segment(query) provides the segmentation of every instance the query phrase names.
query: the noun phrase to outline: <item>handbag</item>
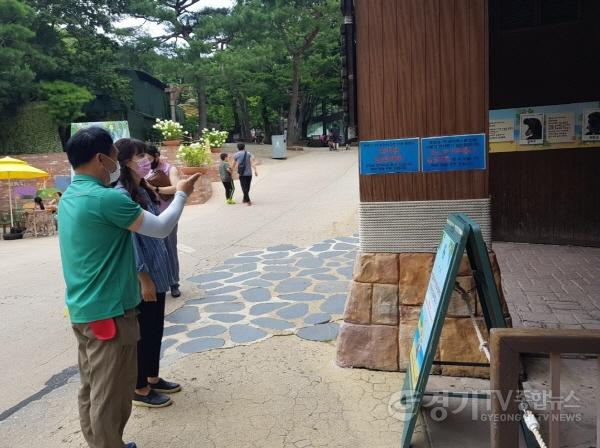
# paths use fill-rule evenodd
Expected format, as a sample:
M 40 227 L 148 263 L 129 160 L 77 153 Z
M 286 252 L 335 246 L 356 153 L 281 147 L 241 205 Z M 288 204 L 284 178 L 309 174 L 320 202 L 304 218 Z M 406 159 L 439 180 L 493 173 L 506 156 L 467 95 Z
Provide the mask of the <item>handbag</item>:
M 246 169 L 246 166 L 248 153 L 246 152 L 244 156 L 243 162 L 245 163 L 241 164 L 243 163 L 238 164 L 237 170 L 238 174 L 238 175 L 243 176 Z
M 150 176 L 145 180 L 154 187 L 162 187 L 171 186 L 171 182 L 169 177 L 164 171 L 160 170 L 154 170 Z M 164 201 L 169 201 L 173 195 L 158 194 L 158 196 Z

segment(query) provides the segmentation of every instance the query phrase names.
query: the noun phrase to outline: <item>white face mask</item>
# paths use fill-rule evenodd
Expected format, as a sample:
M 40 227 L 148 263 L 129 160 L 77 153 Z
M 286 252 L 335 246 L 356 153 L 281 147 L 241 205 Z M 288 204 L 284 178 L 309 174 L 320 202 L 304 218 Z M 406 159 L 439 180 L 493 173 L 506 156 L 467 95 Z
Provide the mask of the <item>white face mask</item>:
M 120 167 L 119 163 L 114 161 L 115 160 L 110 159 L 114 164 L 115 162 L 115 168 L 112 172 L 108 170 L 104 167 L 107 172 L 109 175 L 109 184 L 112 184 L 118 181 L 121 173 Z

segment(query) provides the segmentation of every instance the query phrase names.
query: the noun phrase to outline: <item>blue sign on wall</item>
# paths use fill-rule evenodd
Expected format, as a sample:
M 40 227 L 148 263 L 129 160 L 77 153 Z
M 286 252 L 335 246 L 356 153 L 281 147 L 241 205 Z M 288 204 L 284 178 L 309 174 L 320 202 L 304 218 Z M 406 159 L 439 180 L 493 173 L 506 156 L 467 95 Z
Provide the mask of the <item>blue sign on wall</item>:
M 440 172 L 466 170 L 486 170 L 486 138 L 485 134 L 470 134 L 451 136 L 423 138 L 421 143 L 422 149 L 422 164 L 423 172 Z
M 368 141 L 360 142 L 360 174 L 365 175 L 382 174 L 419 172 L 420 168 L 419 151 L 419 138 Z

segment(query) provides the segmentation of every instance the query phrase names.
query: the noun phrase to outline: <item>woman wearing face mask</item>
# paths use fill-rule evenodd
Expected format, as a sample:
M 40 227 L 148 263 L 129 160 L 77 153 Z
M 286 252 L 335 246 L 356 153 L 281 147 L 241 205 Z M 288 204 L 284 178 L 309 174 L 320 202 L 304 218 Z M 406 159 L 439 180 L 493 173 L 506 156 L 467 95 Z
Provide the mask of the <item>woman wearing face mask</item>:
M 151 163 L 151 170 L 145 177 L 159 198 L 159 209 L 161 212 L 166 209 L 173 199 L 179 179 L 178 169 L 161 158 L 160 151 L 153 145 L 146 145 L 146 151 Z M 170 292 L 172 297 L 177 297 L 182 296 L 179 287 L 179 264 L 177 248 L 177 225 L 167 239 L 167 247 L 174 275 L 174 282 L 170 287 Z
M 135 233 L 133 237 L 136 262 L 142 297 L 138 318 L 141 338 L 138 344 L 138 378 L 133 402 L 135 406 L 154 407 L 169 406 L 172 402 L 167 394 L 177 392 L 182 388 L 178 385 L 159 378 L 159 365 L 162 339 L 164 326 L 165 296 L 174 280 L 167 247 L 166 239 L 152 238 Z M 151 170 L 151 164 L 145 155 L 146 144 L 140 141 L 132 139 L 121 139 L 114 144 L 119 151 L 118 158 L 121 170 L 119 180 L 115 188 L 124 194 L 128 195 L 144 209 L 156 215 L 159 214 L 157 195 L 144 178 Z

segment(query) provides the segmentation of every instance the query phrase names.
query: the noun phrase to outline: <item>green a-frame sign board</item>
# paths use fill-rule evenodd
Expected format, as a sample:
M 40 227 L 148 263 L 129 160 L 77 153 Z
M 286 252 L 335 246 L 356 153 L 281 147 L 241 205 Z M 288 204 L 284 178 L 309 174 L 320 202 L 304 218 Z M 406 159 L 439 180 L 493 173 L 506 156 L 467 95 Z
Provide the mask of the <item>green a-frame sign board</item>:
M 463 255 L 466 250 L 473 273 L 485 321 L 488 328 L 506 327 L 499 295 L 495 282 L 487 249 L 479 225 L 463 214 L 454 214 L 449 216 L 437 251 L 433 268 L 410 353 L 409 367 L 406 373 L 401 399 L 404 405 L 404 426 L 401 448 L 409 448 L 423 397 L 437 348 L 450 301 Z

